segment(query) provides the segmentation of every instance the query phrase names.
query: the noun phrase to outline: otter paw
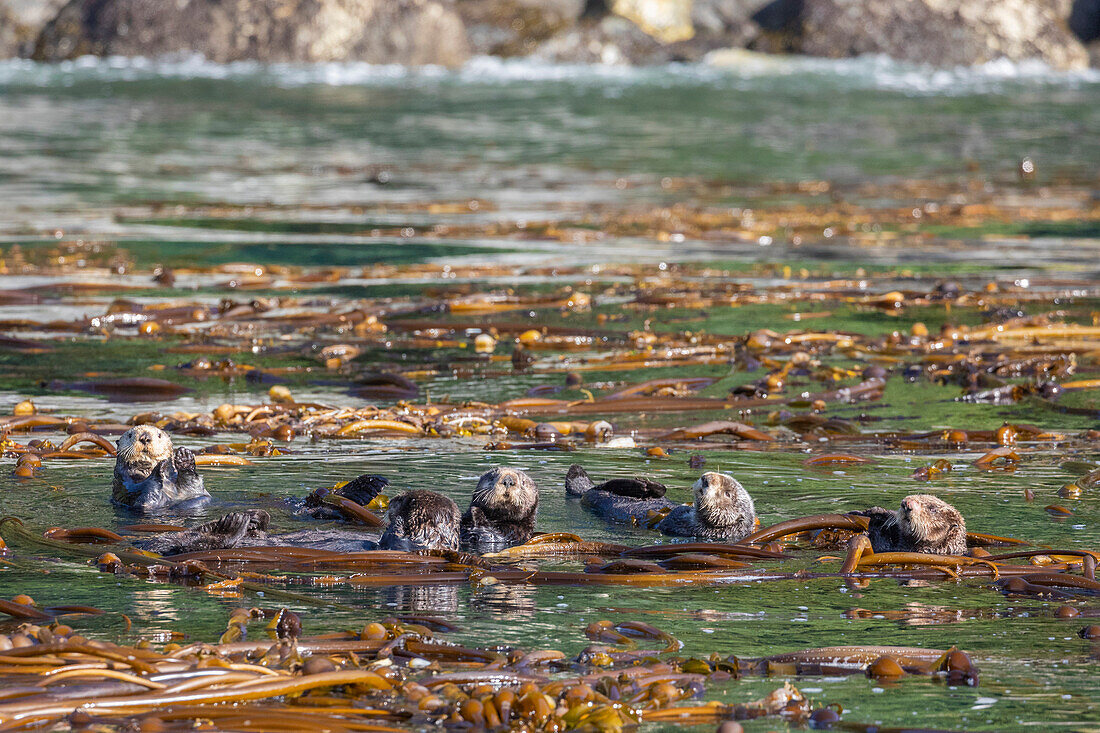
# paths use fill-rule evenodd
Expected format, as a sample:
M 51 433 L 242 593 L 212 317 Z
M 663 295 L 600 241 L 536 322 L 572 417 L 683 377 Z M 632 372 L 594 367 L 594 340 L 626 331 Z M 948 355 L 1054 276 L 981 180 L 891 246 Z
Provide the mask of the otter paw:
M 367 505 L 372 501 L 388 486 L 389 482 L 385 477 L 371 474 L 363 474 L 350 481 L 334 492 L 363 506 Z
M 194 453 L 189 449 L 185 447 L 179 447 L 174 450 L 173 454 L 172 461 L 177 471 L 183 472 L 188 471 L 193 472 L 197 472 L 195 457 Z
M 265 510 L 247 510 L 229 513 L 218 519 L 196 527 L 195 531 L 200 533 L 235 536 L 242 536 L 267 529 L 270 521 L 270 516 Z

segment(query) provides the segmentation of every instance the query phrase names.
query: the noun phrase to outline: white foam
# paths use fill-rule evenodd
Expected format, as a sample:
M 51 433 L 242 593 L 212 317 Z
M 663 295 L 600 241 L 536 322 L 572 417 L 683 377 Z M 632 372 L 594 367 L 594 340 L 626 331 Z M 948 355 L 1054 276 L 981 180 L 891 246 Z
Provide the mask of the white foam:
M 70 61 L 48 64 L 19 59 L 0 61 L 0 85 L 37 86 L 71 85 L 84 81 L 137 81 L 161 79 L 205 79 L 237 81 L 283 87 L 314 85 L 343 86 L 429 86 L 439 84 L 502 84 L 541 82 L 567 82 L 575 84 L 701 84 L 744 89 L 780 77 L 812 87 L 828 84 L 838 88 L 879 89 L 919 95 L 1003 93 L 1035 84 L 1070 88 L 1100 84 L 1100 69 L 1058 71 L 1039 61 L 1012 62 L 1004 59 L 973 67 L 938 68 L 899 62 L 884 56 L 866 56 L 850 59 L 825 59 L 796 56 L 773 56 L 741 51 L 720 51 L 712 54 L 702 63 L 635 67 L 621 64 L 560 64 L 537 59 L 503 59 L 495 57 L 476 57 L 454 70 L 436 66 L 411 67 L 350 62 L 305 64 L 264 64 L 248 61 L 215 64 L 199 55 L 168 56 L 159 58 L 129 57 L 81 57 Z

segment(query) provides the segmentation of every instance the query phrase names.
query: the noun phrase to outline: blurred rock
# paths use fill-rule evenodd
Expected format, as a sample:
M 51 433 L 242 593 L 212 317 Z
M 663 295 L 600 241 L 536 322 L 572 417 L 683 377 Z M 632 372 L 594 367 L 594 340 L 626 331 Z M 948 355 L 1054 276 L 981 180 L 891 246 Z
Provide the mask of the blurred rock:
M 65 3 L 67 0 L 0 0 L 0 58 L 6 58 L 29 55 L 40 31 Z
M 532 55 L 554 61 L 584 63 L 624 63 L 645 64 L 698 61 L 715 49 L 744 46 L 761 32 L 751 17 L 769 0 L 666 0 L 633 0 L 626 2 L 615 0 L 589 0 L 575 25 L 535 45 Z
M 265 62 L 360 61 L 375 63 L 460 65 L 472 55 L 529 56 L 555 62 L 651 64 L 709 59 L 733 65 L 760 61 L 739 49 L 768 53 L 798 53 L 832 58 L 881 53 L 905 61 L 945 66 L 978 64 L 1002 58 L 1018 61 L 1035 58 L 1062 70 L 1100 64 L 1100 0 L 69 0 L 0 0 L 0 56 L 27 55 L 50 62 L 86 54 L 144 56 L 195 52 L 215 61 L 256 60 Z
M 1082 68 L 1088 64 L 1088 53 L 1068 26 L 1072 0 L 775 0 L 754 17 L 764 30 L 754 47 L 764 51 L 790 51 L 833 58 L 882 53 L 903 61 L 946 66 L 981 64 L 1003 58 L 1015 61 L 1037 58 L 1058 69 Z
M 692 20 L 693 0 L 612 0 L 610 5 L 612 12 L 629 20 L 653 38 L 664 44 L 690 40 L 695 34 Z
M 471 49 L 474 54 L 503 56 L 507 57 L 528 55 L 537 45 L 555 34 L 574 27 L 580 19 L 586 8 L 586 0 L 462 0 L 455 7 L 465 24 Z
M 102 55 L 151 56 L 178 53 L 198 53 L 216 62 L 243 60 L 288 62 L 362 61 L 375 63 L 460 65 L 469 55 L 464 25 L 447 0 L 71 0 L 44 29 L 35 46 L 34 59 L 55 61 L 87 54 Z

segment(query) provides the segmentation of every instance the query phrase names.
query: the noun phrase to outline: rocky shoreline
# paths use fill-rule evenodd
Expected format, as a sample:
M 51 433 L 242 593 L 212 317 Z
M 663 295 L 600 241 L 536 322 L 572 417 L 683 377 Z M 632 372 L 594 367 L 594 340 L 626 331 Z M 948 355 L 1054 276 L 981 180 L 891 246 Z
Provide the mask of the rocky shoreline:
M 879 53 L 904 61 L 944 67 L 981 64 L 1003 58 L 1012 61 L 1039 60 L 1058 70 L 1100 67 L 1100 0 L 173 0 L 0 0 L 0 58 L 20 57 L 53 62 L 85 55 L 157 56 L 196 52 L 213 61 L 310 62 L 351 61 L 456 67 L 475 56 L 530 57 L 553 62 L 639 65 L 699 60 L 713 52 L 731 49 L 837 58 Z

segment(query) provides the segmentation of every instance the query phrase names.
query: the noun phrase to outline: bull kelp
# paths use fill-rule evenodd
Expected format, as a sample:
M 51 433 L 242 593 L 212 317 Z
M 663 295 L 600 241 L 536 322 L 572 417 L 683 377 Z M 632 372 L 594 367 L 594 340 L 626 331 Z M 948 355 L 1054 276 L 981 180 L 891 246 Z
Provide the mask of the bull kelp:
M 795 729 L 1089 729 L 1095 725 L 1100 537 L 1093 495 L 1100 489 L 1100 293 L 1094 273 L 1100 223 L 1096 152 L 1085 134 L 1100 123 L 1097 82 L 1086 76 L 931 75 L 920 90 L 905 85 L 918 70 L 847 64 L 723 73 L 674 68 L 585 74 L 577 69 L 506 66 L 490 81 L 462 72 L 371 76 L 363 69 L 297 70 L 114 62 L 0 68 L 0 136 L 8 161 L 0 250 L 0 538 L 0 728 L 301 730 L 518 729 L 536 730 Z M 499 552 L 369 550 L 350 554 L 280 543 L 280 535 L 318 526 L 378 538 L 390 498 L 407 489 L 434 489 L 466 508 L 479 475 L 495 465 L 523 469 L 540 487 L 536 536 Z M 734 475 L 753 496 L 760 527 L 739 542 L 701 542 L 658 534 L 659 512 L 625 525 L 601 520 L 565 494 L 566 471 L 576 463 L 601 480 L 640 476 L 668 487 L 667 498 L 686 503 L 704 470 Z M 128 514 L 109 503 L 117 438 L 134 425 L 157 425 L 190 450 L 214 501 L 190 513 Z M 910 494 L 936 494 L 966 516 L 967 554 L 871 552 L 861 509 L 897 506 Z M 266 511 L 270 542 L 160 556 L 139 549 L 146 538 L 208 522 L 232 511 Z M 365 473 L 388 478 L 384 495 L 362 505 L 332 490 Z M 331 519 L 302 518 L 302 502 L 323 506 Z

